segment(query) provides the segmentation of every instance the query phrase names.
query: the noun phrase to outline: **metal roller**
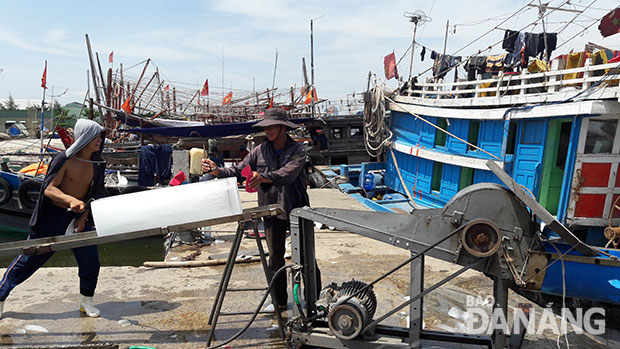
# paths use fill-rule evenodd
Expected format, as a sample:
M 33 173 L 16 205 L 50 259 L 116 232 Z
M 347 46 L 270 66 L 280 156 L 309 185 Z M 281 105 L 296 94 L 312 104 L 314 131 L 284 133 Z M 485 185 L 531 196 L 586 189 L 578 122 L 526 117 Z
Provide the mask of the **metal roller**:
M 461 241 L 465 250 L 473 256 L 478 257 L 488 257 L 496 253 L 501 245 L 501 235 L 499 229 L 495 223 L 484 219 L 479 219 L 470 222 L 465 226 L 461 234 Z

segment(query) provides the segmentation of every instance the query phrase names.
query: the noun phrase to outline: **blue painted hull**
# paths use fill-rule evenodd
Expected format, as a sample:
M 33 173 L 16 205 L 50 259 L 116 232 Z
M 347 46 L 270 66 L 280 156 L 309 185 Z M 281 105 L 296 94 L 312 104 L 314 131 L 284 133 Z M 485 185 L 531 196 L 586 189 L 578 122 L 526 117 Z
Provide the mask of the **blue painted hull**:
M 609 266 L 592 263 L 583 263 L 571 261 L 564 261 L 564 274 L 562 268 L 562 262 L 558 259 L 556 262 L 550 261 L 541 290 L 544 293 L 562 296 L 564 292 L 563 279 L 563 274 L 565 282 L 566 297 L 570 297 L 616 304 L 620 304 L 620 269 L 616 266 Z M 570 248 L 568 245 L 560 244 L 554 244 L 563 255 Z M 611 255 L 620 258 L 620 250 L 605 249 Z M 550 244 L 545 244 L 545 251 L 552 253 L 558 253 Z M 581 256 L 581 254 L 573 250 L 566 254 L 572 256 Z M 611 258 L 603 256 L 599 259 L 609 259 Z

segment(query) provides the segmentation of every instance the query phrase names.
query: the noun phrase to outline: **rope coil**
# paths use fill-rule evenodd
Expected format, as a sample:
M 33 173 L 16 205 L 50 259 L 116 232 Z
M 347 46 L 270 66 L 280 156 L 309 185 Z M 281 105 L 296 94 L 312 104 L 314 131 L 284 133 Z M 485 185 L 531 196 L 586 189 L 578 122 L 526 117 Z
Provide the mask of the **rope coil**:
M 385 116 L 386 112 L 385 103 L 385 96 L 382 88 L 376 85 L 367 92 L 367 97 L 365 98 L 364 117 L 364 130 L 365 146 L 367 153 L 371 156 L 378 158 L 380 154 L 382 154 L 384 149 L 392 135 L 392 133 L 385 122 Z

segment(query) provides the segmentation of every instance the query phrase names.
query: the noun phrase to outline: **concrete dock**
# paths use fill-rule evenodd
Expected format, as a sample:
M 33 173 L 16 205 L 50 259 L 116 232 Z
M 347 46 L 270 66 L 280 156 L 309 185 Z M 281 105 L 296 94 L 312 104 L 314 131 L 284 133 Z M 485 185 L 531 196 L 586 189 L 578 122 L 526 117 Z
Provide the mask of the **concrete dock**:
M 6 301 L 4 314 L 0 322 L 0 346 L 25 348 L 40 347 L 102 347 L 105 343 L 122 348 L 141 346 L 157 348 L 189 348 L 206 347 L 208 328 L 207 323 L 224 266 L 187 268 L 102 267 L 94 303 L 101 311 L 101 317 L 93 319 L 80 314 L 78 307 L 79 294 L 77 268 L 42 268 L 23 284 L 17 287 Z M 340 283 L 354 279 L 370 282 L 409 257 L 407 251 L 347 232 L 318 229 L 316 236 L 317 257 L 324 285 L 333 282 Z M 425 328 L 444 331 L 465 332 L 464 320 L 459 315 L 464 311 L 466 295 L 492 295 L 492 281 L 482 274 L 474 271 L 469 271 L 424 298 Z M 243 336 L 230 344 L 231 348 L 249 347 L 284 348 L 275 320 L 260 315 Z M 405 301 L 409 291 L 409 269 L 405 268 L 380 283 L 374 288 L 378 301 L 378 316 Z M 363 206 L 348 196 L 332 189 L 309 190 L 312 206 L 346 208 L 364 210 Z M 230 286 L 237 288 L 267 286 L 260 263 L 236 264 Z M 213 244 L 201 248 L 196 261 L 226 253 L 230 247 L 236 224 L 212 227 Z M 223 311 L 254 311 L 263 292 L 242 293 L 232 292 L 227 294 Z M 428 257 L 425 264 L 426 284 L 431 285 L 461 267 Z M 618 341 L 570 332 L 568 336 L 569 343 L 577 347 L 603 348 L 618 346 Z M 244 325 L 248 316 L 220 317 L 215 344 L 231 336 Z M 527 334 L 524 348 L 556 348 L 556 336 L 547 332 L 540 334 Z M 193 246 L 181 246 L 167 256 L 170 261 L 197 252 Z M 387 324 L 406 326 L 408 313 L 404 311 L 388 319 Z M 240 192 L 244 207 L 256 206 L 256 195 Z M 527 300 L 511 292 L 508 307 L 513 308 Z M 255 240 L 245 238 L 240 251 L 256 251 Z M 562 337 L 562 348 L 567 346 Z

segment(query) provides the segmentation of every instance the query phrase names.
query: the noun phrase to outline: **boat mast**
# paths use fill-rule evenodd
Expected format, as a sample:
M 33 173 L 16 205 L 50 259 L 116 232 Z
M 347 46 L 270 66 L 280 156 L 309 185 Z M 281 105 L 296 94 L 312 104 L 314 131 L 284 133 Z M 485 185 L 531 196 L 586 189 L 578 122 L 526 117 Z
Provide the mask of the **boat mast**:
M 447 45 L 447 41 L 449 26 L 449 20 L 447 20 L 445 34 L 443 50 L 443 54 L 445 57 Z
M 409 81 L 412 77 L 412 69 L 414 58 L 415 39 L 418 25 L 422 25 L 426 22 L 430 22 L 431 18 L 425 15 L 422 11 L 418 10 L 413 13 L 409 12 L 404 12 L 403 15 L 404 17 L 410 19 L 408 20 L 414 24 L 414 30 L 412 42 L 411 47 L 411 55 L 409 71 Z
M 314 120 L 315 114 L 315 109 L 314 88 L 314 66 L 313 45 L 313 19 L 311 19 L 310 24 L 311 33 L 310 37 L 311 41 L 311 82 L 310 92 L 311 96 L 311 115 Z
M 526 6 L 534 7 L 538 7 L 539 11 L 538 15 L 541 20 L 544 36 L 543 35 L 545 49 L 543 59 L 544 62 L 547 62 L 548 49 L 547 40 L 546 29 L 544 15 L 547 9 L 557 10 L 561 11 L 579 13 L 583 13 L 583 11 L 577 10 L 565 9 L 557 7 L 546 6 L 550 3 L 543 4 L 540 0 L 538 5 L 534 4 L 529 4 Z
M 275 61 L 274 70 L 272 84 L 272 90 L 274 89 L 275 85 L 275 81 L 277 68 L 278 58 L 278 51 L 276 48 Z

